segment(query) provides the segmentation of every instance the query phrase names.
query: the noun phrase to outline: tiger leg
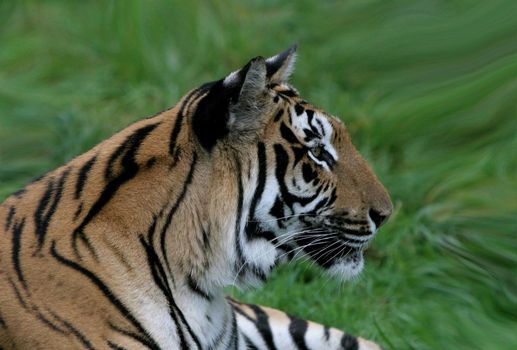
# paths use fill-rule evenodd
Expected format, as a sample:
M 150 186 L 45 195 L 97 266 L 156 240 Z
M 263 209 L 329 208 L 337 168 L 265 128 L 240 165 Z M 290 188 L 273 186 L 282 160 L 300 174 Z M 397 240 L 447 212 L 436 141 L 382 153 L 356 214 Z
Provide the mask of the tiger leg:
M 237 325 L 247 344 L 249 349 L 266 350 L 276 349 L 289 350 L 378 350 L 382 349 L 379 345 L 359 337 L 352 336 L 334 328 L 330 328 L 319 324 L 294 317 L 278 310 L 262 306 L 239 303 L 233 299 L 229 300 L 237 316 Z

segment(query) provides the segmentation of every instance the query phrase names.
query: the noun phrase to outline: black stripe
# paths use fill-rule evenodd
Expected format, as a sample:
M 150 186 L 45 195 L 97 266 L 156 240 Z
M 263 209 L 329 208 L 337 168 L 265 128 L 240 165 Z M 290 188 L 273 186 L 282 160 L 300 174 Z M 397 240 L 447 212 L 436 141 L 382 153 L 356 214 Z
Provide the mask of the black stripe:
M 282 121 L 280 128 L 281 136 L 287 141 L 291 144 L 298 144 L 300 143 L 298 139 L 291 129 L 283 122 Z
M 272 332 L 268 316 L 259 306 L 250 304 L 249 307 L 254 311 L 256 316 L 256 320 L 255 324 L 258 330 L 267 346 L 268 350 L 275 350 L 276 348 L 274 344 Z
M 168 302 L 170 310 L 169 314 L 170 314 L 177 328 L 177 331 L 180 338 L 180 344 L 182 349 L 188 350 L 189 346 L 186 341 L 183 331 L 180 325 L 180 321 L 184 324 L 189 334 L 200 350 L 202 348 L 199 340 L 192 330 L 181 311 L 177 305 L 173 297 L 172 291 L 169 285 L 166 273 L 162 264 L 152 245 L 153 237 L 155 232 L 156 222 L 156 218 L 154 218 L 153 222 L 148 231 L 149 244 L 146 242 L 142 235 L 140 236 L 140 240 L 147 253 L 148 261 L 155 284 L 158 286 L 166 298 Z M 183 192 L 186 192 L 187 186 L 190 182 L 190 173 L 187 178 Z M 197 157 L 195 155 L 191 169 L 191 174 L 194 170 L 194 165 Z
M 65 169 L 61 175 L 55 189 L 53 189 L 53 181 L 49 181 L 49 186 L 42 199 L 41 204 L 36 212 L 34 217 L 36 229 L 36 233 L 38 240 L 38 251 L 42 249 L 46 235 L 49 226 L 53 216 L 55 213 L 62 196 L 64 184 L 70 172 L 70 169 Z M 47 205 L 49 198 L 47 197 L 53 195 L 52 202 L 46 213 L 43 213 Z M 42 202 L 46 202 L 43 205 Z
M 195 89 L 188 94 L 185 98 L 176 117 L 176 120 L 173 128 L 171 132 L 169 144 L 169 154 L 174 157 L 177 139 L 181 130 L 181 128 L 184 116 L 185 109 L 189 102 L 191 97 L 199 90 Z
M 307 115 L 307 117 L 308 123 L 313 131 L 316 132 L 313 125 L 312 124 L 313 119 L 314 115 L 314 111 L 310 109 L 306 109 L 305 111 Z
M 192 181 L 197 162 L 197 153 L 194 152 L 190 166 L 189 171 L 185 180 L 182 190 L 167 216 L 166 221 L 162 229 L 160 236 L 160 248 L 167 267 L 170 276 L 172 277 L 172 274 L 167 254 L 166 243 L 165 245 L 166 234 L 171 224 L 173 217 L 179 206 L 182 202 L 186 194 L 188 188 Z
M 13 218 L 16 213 L 16 209 L 14 206 L 10 206 L 9 209 L 6 219 L 5 226 L 5 230 L 6 232 L 9 230 L 12 223 Z
M 276 170 L 275 174 L 279 185 L 283 201 L 290 207 L 292 207 L 294 203 L 299 203 L 304 206 L 313 201 L 318 197 L 321 188 L 317 190 L 315 194 L 309 197 L 301 197 L 291 194 L 288 189 L 285 183 L 285 178 L 289 161 L 289 157 L 283 146 L 280 144 L 275 144 L 274 148 L 276 159 Z
M 255 320 L 253 319 L 241 309 L 239 304 L 235 304 L 237 303 L 235 301 L 231 301 L 230 304 L 234 310 L 236 312 L 241 315 L 248 320 L 254 323 L 255 323 Z
M 250 338 L 249 338 L 245 335 L 243 335 L 245 340 L 246 348 L 248 350 L 259 350 L 259 348 L 252 342 Z
M 102 209 L 111 199 L 122 185 L 136 176 L 140 166 L 136 162 L 136 153 L 144 139 L 148 136 L 150 132 L 156 128 L 159 124 L 153 124 L 147 125 L 137 130 L 127 138 L 124 142 L 115 152 L 116 158 L 111 158 L 106 169 L 109 181 L 96 201 L 90 209 L 81 223 L 73 232 L 73 246 L 75 254 L 80 257 L 77 248 L 76 242 L 78 238 L 82 239 L 94 254 L 93 249 L 89 243 L 84 231 L 86 226 Z M 116 176 L 112 176 L 111 166 L 114 161 L 121 156 L 122 171 Z
M 277 91 L 278 94 L 283 95 L 289 97 L 294 97 L 298 96 L 296 92 L 295 91 L 288 89 L 290 90 L 283 90 Z
M 284 109 L 280 109 L 277 113 L 274 118 L 274 122 L 278 122 L 284 113 L 285 112 Z M 278 96 L 275 96 L 276 99 L 278 99 Z
M 236 166 L 238 191 L 237 206 L 236 214 L 235 231 L 235 247 L 237 255 L 237 260 L 235 263 L 235 267 L 236 271 L 240 271 L 239 275 L 245 273 L 241 268 L 244 263 L 242 248 L 241 233 L 241 220 L 243 203 L 243 199 L 244 193 L 242 179 L 242 171 L 241 164 L 239 160 L 235 154 L 234 159 Z
M 55 259 L 62 264 L 80 273 L 89 279 L 119 311 L 119 312 L 135 326 L 140 333 L 145 334 L 147 333 L 143 327 L 127 308 L 115 295 L 102 280 L 89 270 L 71 260 L 69 260 L 59 254 L 56 249 L 56 242 L 52 241 L 50 252 Z M 159 349 L 159 348 L 155 341 L 150 336 L 146 336 L 153 349 Z
M 31 313 L 43 323 L 46 325 L 51 329 L 57 332 L 62 334 L 66 334 L 66 331 L 63 330 L 58 327 L 45 317 L 43 315 L 35 305 L 32 305 L 32 310 L 30 310 Z M 48 311 L 50 312 L 51 311 L 47 310 Z
M 277 223 L 281 229 L 282 227 L 283 229 L 284 225 L 282 221 L 285 216 L 284 209 L 284 205 L 280 198 L 280 197 L 277 196 L 274 203 L 269 212 L 270 215 L 278 219 Z
M 230 344 L 233 344 L 233 349 L 238 350 L 239 348 L 239 333 L 237 327 L 237 322 L 235 313 L 232 312 L 232 326 L 231 333 Z
M 38 206 L 34 214 L 35 232 L 38 239 L 38 246 L 40 246 L 39 242 L 43 240 L 39 237 L 44 237 L 46 230 L 48 226 L 48 222 L 46 221 L 45 212 L 50 201 L 52 197 L 52 194 L 54 190 L 54 181 L 51 177 L 47 183 L 46 189 L 38 204 Z
M 357 350 L 359 349 L 359 345 L 356 337 L 352 336 L 348 334 L 343 334 L 343 336 L 341 339 L 341 346 L 342 346 L 344 350 Z
M 326 204 L 329 200 L 330 197 L 325 197 L 321 199 L 311 211 L 311 214 L 316 215 L 317 215 L 319 210 L 326 205 Z
M 20 263 L 21 238 L 21 237 L 25 223 L 25 217 L 22 220 L 14 224 L 12 240 L 12 260 L 18 279 L 21 283 L 24 289 L 27 290 L 27 285 L 23 275 Z
M 74 221 L 78 219 L 83 209 L 84 205 L 83 203 L 80 203 L 77 209 L 74 214 Z
M 212 296 L 207 292 L 200 287 L 198 282 L 194 280 L 194 279 L 190 273 L 187 277 L 187 283 L 190 289 L 198 295 L 210 302 L 212 300 Z
M 303 320 L 295 317 L 289 316 L 290 320 L 289 328 L 289 332 L 294 342 L 299 349 L 304 350 L 309 350 L 305 341 L 305 336 L 308 328 L 308 324 L 306 320 Z
M 80 169 L 78 173 L 75 189 L 74 197 L 75 199 L 79 199 L 80 197 L 86 181 L 88 174 L 96 160 L 97 156 L 94 156 L 83 165 Z
M 27 191 L 24 187 L 23 189 L 21 189 L 11 194 L 11 196 L 18 198 L 22 196 Z
M 345 233 L 357 236 L 366 236 L 371 234 L 373 233 L 367 230 L 358 230 L 348 229 L 344 227 L 340 226 L 332 225 L 327 225 L 326 224 L 327 228 L 333 229 L 336 231 Z
M 329 207 L 334 204 L 334 203 L 337 199 L 337 190 L 335 187 L 332 191 L 330 196 L 327 201 L 326 206 Z
M 146 251 L 148 259 L 148 264 L 151 270 L 151 272 L 154 281 L 168 301 L 169 307 L 169 313 L 174 322 L 179 339 L 181 348 L 183 350 L 188 350 L 189 348 L 185 338 L 185 336 L 181 327 L 178 316 L 172 306 L 175 302 L 167 278 L 166 273 L 159 259 L 159 258 L 151 244 L 146 242 L 144 238 L 140 235 L 140 240 Z
M 325 129 L 321 121 L 317 118 L 315 120 L 318 125 L 319 125 L 321 129 L 321 133 L 323 136 L 327 136 L 326 135 Z
M 310 142 L 311 140 L 315 138 L 319 138 L 321 136 L 316 133 L 314 133 L 311 129 L 305 128 L 303 128 L 303 130 L 306 136 L 305 135 L 305 140 L 306 142 Z
M 5 321 L 1 316 L 0 314 L 0 327 L 6 329 L 7 329 L 7 325 Z
M 147 336 L 143 336 L 138 334 L 121 328 L 110 322 L 109 325 L 111 329 L 128 337 L 142 344 L 151 349 L 156 350 L 160 350 L 160 348 L 155 344 L 149 341 L 149 339 Z
M 312 182 L 317 176 L 318 174 L 313 168 L 310 164 L 304 162 L 302 166 L 302 175 L 305 182 L 308 183 Z
M 227 332 L 227 327 L 228 323 L 226 319 L 228 317 L 224 317 L 224 318 L 221 323 L 221 330 L 217 335 L 212 342 L 207 348 L 207 350 L 213 350 L 218 349 L 225 338 L 225 336 Z M 206 314 L 207 320 L 211 323 L 212 321 L 209 316 L 210 315 Z M 233 315 L 233 310 L 232 313 Z
M 8 277 L 7 279 L 9 284 L 13 290 L 15 294 L 17 299 L 22 307 L 27 310 L 28 310 L 27 305 L 24 301 L 20 293 L 20 292 L 13 281 Z
M 326 341 L 328 342 L 330 338 L 330 330 L 328 326 L 324 326 L 324 336 Z
M 69 322 L 63 319 L 56 314 L 50 311 L 50 312 L 54 318 L 60 322 L 82 343 L 84 347 L 91 350 L 95 350 L 95 349 L 89 340 L 80 332 Z
M 296 145 L 291 145 L 291 149 L 294 155 L 294 160 L 292 168 L 293 170 L 300 161 L 307 153 L 307 147 Z
M 126 350 L 126 349 L 110 341 L 107 341 L 107 345 L 112 349 L 117 350 Z
M 304 113 L 305 109 L 301 104 L 296 104 L 294 108 L 297 115 L 298 116 L 299 116 Z
M 258 224 L 255 220 L 255 213 L 257 205 L 261 198 L 265 187 L 266 179 L 267 165 L 266 152 L 264 143 L 260 142 L 257 145 L 257 151 L 258 173 L 256 188 L 250 205 L 249 218 L 245 230 L 247 238 L 250 239 L 259 235 L 261 231 Z

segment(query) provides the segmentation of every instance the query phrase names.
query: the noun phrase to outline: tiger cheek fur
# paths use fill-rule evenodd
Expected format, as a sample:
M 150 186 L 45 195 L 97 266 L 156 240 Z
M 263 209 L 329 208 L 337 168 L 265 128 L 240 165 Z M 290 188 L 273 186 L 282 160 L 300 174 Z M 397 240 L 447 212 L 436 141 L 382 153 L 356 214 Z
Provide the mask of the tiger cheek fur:
M 264 166 L 255 171 L 260 175 L 256 185 L 255 200 L 246 229 L 248 245 L 257 247 L 246 255 L 254 258 L 252 271 L 261 271 L 265 276 L 276 263 L 299 257 L 304 257 L 312 260 L 329 272 L 343 279 L 355 276 L 362 271 L 363 263 L 362 252 L 374 236 L 378 228 L 391 214 L 392 206 L 388 193 L 353 145 L 344 124 L 338 119 L 318 109 L 301 98 L 289 84 L 273 84 L 270 89 L 277 106 L 265 129 L 264 136 L 258 146 L 257 157 Z
M 378 350 L 376 345 L 336 330 L 295 318 L 278 311 L 225 299 L 223 288 L 231 283 L 243 286 L 264 281 L 277 263 L 300 256 L 313 260 L 325 269 L 345 278 L 360 272 L 362 250 L 392 211 L 389 196 L 352 145 L 343 123 L 303 100 L 287 82 L 295 61 L 295 47 L 267 60 L 259 56 L 223 79 L 202 86 L 189 92 L 175 107 L 133 124 L 61 167 L 42 176 L 8 198 L 0 207 L 0 349 L 228 349 L 263 348 L 256 344 L 266 344 L 269 349 L 304 349 L 308 338 L 315 348 Z M 281 344 L 274 343 L 279 334 L 283 334 Z

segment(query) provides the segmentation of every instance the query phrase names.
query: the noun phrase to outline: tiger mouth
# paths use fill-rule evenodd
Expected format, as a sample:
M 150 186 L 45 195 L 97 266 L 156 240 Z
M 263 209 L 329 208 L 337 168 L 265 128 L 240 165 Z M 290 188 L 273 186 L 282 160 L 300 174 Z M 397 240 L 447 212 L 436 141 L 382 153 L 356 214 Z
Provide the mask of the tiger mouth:
M 368 246 L 369 240 L 352 239 L 348 237 L 343 236 L 342 232 L 324 227 L 320 227 L 326 231 L 320 234 L 322 238 L 313 238 L 312 234 L 296 236 L 296 242 L 298 246 L 302 248 L 309 258 L 313 260 L 319 265 L 325 268 L 330 268 L 338 262 L 357 263 L 363 259 L 363 253 Z

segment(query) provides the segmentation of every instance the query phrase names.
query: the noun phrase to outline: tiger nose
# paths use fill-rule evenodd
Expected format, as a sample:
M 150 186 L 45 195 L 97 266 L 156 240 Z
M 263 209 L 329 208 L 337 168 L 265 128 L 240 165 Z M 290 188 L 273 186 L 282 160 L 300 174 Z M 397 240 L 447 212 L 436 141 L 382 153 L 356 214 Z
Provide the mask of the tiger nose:
M 381 212 L 373 208 L 370 208 L 368 214 L 370 218 L 374 223 L 375 224 L 377 229 L 385 223 L 390 215 L 391 215 L 391 210 L 388 210 Z

